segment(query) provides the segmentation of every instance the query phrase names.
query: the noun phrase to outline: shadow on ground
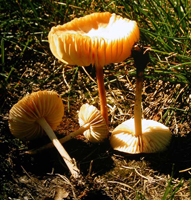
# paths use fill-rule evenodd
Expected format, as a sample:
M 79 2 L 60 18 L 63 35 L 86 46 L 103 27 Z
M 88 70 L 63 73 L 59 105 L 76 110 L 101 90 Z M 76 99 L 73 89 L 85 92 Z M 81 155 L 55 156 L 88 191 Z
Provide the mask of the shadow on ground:
M 190 133 L 185 136 L 181 137 L 180 135 L 178 136 L 173 136 L 172 139 L 171 143 L 169 147 L 165 152 L 158 154 L 151 155 L 147 155 L 147 159 L 150 161 L 151 165 L 152 168 L 157 170 L 162 173 L 169 174 L 173 173 L 173 177 L 176 178 L 178 177 L 187 179 L 191 177 L 191 175 L 189 174 L 187 169 L 191 167 L 191 133 Z M 182 170 L 186 170 L 185 172 L 181 172 Z
M 113 161 L 110 156 L 108 152 L 109 146 L 109 142 L 105 141 L 104 143 L 98 144 L 92 144 L 80 140 L 74 139 L 64 144 L 65 148 L 71 157 L 75 159 L 82 175 L 84 176 L 89 175 L 99 175 L 103 174 L 107 171 L 111 170 L 113 166 Z M 36 175 L 36 176 L 40 176 L 52 173 L 56 173 L 65 174 L 70 176 L 68 169 L 66 166 L 64 161 L 55 148 L 52 148 L 41 152 L 35 155 L 29 155 L 24 153 L 25 149 L 22 151 L 15 149 L 12 153 L 11 159 L 14 164 L 14 170 L 22 174 L 24 169 L 25 172 L 29 172 Z
M 166 151 L 160 153 L 148 154 L 128 154 L 115 151 L 113 151 L 113 154 L 119 155 L 123 157 L 127 162 L 127 163 L 134 160 L 137 161 L 146 161 L 149 167 L 158 172 L 161 174 L 165 174 L 166 175 L 170 174 L 175 178 L 180 178 L 189 179 L 191 176 L 189 172 L 189 170 L 191 166 L 191 133 L 190 133 L 183 137 L 179 136 L 173 136 L 172 139 L 171 143 L 167 149 Z
M 87 196 L 83 198 L 83 197 L 80 199 L 85 200 L 91 200 L 89 199 L 94 200 L 113 200 L 111 198 L 106 195 L 108 194 L 105 194 L 105 192 L 101 190 L 97 190 L 97 192 L 95 189 L 94 191 L 90 191 L 87 195 Z

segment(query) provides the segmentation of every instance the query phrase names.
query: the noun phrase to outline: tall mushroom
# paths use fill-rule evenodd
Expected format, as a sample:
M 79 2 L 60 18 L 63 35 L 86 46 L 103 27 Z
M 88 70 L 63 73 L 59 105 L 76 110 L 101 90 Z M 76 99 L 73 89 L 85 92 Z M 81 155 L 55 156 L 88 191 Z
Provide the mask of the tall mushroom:
M 135 45 L 132 51 L 132 56 L 134 57 L 135 65 L 137 69 L 136 89 L 135 98 L 134 115 L 134 119 L 127 120 L 115 128 L 112 133 L 110 139 L 110 143 L 113 149 L 124 152 L 129 153 L 135 154 L 140 153 L 153 153 L 165 150 L 167 146 L 170 142 L 171 137 L 171 133 L 168 127 L 158 122 L 151 120 L 142 119 L 141 103 L 142 101 L 142 90 L 143 78 L 144 70 L 147 65 L 149 58 L 148 51 L 146 51 L 138 45 Z
M 109 133 L 109 131 L 106 123 L 105 120 L 98 109 L 94 106 L 86 103 L 81 106 L 79 113 L 79 121 L 80 127 L 77 131 L 73 132 L 68 135 L 64 137 L 59 140 L 62 143 L 64 143 L 73 138 L 83 133 L 85 137 L 86 139 L 87 137 L 88 141 L 95 143 L 101 142 L 106 138 L 108 137 Z M 48 144 L 43 146 L 37 149 L 33 149 L 26 152 L 26 153 L 30 154 L 34 154 L 39 152 L 45 149 L 49 148 L 53 146 L 52 143 L 50 143 Z
M 89 66 L 90 64 L 95 65 L 96 69 L 96 73 L 100 100 L 100 107 L 102 116 L 104 117 L 107 124 L 109 125 L 107 108 L 105 87 L 104 82 L 103 71 L 103 67 L 111 63 L 115 63 L 120 62 L 124 60 L 130 56 L 132 47 L 139 39 L 139 29 L 136 22 L 108 12 L 104 12 L 102 13 L 94 13 L 80 18 L 76 18 L 70 22 L 63 25 L 59 25 L 55 27 L 53 27 L 49 33 L 48 38 L 51 50 L 54 56 L 63 62 L 70 65 Z
M 70 171 L 73 176 L 76 177 L 79 175 L 79 170 L 74 164 L 68 153 L 66 151 L 57 138 L 53 130 L 55 130 L 62 120 L 64 113 L 64 107 L 60 96 L 56 92 L 52 91 L 46 91 L 42 91 L 34 92 L 24 97 L 17 103 L 12 107 L 9 113 L 9 127 L 11 132 L 14 136 L 19 138 L 23 140 L 33 140 L 42 136 L 46 131 L 46 133 L 64 160 Z

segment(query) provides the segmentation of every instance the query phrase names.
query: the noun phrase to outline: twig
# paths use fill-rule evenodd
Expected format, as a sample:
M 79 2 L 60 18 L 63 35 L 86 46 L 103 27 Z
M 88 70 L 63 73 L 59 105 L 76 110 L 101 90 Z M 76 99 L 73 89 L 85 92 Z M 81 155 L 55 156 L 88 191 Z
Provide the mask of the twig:
M 63 77 L 63 79 L 65 83 L 69 90 L 71 89 L 71 88 L 65 78 L 65 68 L 63 68 L 63 73 L 62 71 Z
M 22 168 L 24 172 L 28 177 L 31 181 L 33 183 L 36 185 L 38 185 L 39 188 L 43 189 L 38 183 L 34 181 L 34 180 L 28 173 L 21 164 L 21 168 Z
M 138 170 L 136 168 L 132 167 L 122 166 L 123 168 L 132 169 L 140 176 L 145 179 L 147 179 L 150 183 L 155 182 L 155 179 L 154 178 L 150 176 L 151 177 L 147 177 L 138 172 Z
M 129 188 L 133 190 L 136 190 L 134 188 L 124 183 L 123 183 L 116 181 L 107 181 L 108 183 L 112 183 L 121 185 Z
M 67 6 L 74 8 L 80 9 L 84 9 L 78 6 L 72 5 L 71 4 L 67 5 L 66 3 L 54 1 L 54 3 Z
M 90 79 L 91 80 L 95 83 L 96 83 L 96 86 L 97 84 L 95 80 L 91 77 L 83 65 L 82 68 L 87 75 Z
M 92 168 L 93 164 L 93 160 L 91 160 L 89 168 L 89 171 L 87 177 L 91 176 Z
M 74 198 L 74 200 L 77 200 L 76 195 L 74 189 L 74 187 L 67 177 L 64 176 L 60 174 L 55 174 L 64 180 L 66 184 L 70 185 L 71 187 Z
M 180 170 L 179 173 L 181 173 L 186 172 L 191 170 L 191 167 L 183 170 Z

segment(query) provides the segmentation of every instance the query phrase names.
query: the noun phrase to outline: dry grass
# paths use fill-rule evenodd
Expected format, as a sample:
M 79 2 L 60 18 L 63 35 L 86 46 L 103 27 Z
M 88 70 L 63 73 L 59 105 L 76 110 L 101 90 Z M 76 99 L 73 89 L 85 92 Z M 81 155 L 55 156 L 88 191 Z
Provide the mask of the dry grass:
M 36 147 L 48 142 L 47 137 L 35 143 L 25 144 L 12 137 L 9 132 L 7 125 L 8 110 L 15 102 L 23 96 L 30 87 L 30 84 L 20 82 L 16 90 L 12 93 L 8 94 L 2 122 L 3 124 L 1 146 L 3 149 L 6 145 L 6 150 L 2 151 L 2 159 L 5 161 L 2 167 L 4 178 L 0 180 L 3 187 L 4 197 L 6 197 L 6 193 L 11 197 L 34 199 L 53 199 L 58 191 L 61 196 L 65 194 L 69 200 L 73 198 L 80 199 L 162 199 L 170 182 L 170 196 L 176 188 L 179 188 L 174 197 L 176 199 L 189 199 L 190 193 L 190 189 L 189 182 L 190 172 L 189 168 L 191 163 L 190 156 L 191 143 L 189 122 L 190 116 L 186 114 L 188 99 L 181 94 L 187 94 L 187 85 L 165 83 L 159 80 L 145 80 L 143 92 L 143 114 L 145 118 L 154 119 L 167 124 L 170 128 L 173 134 L 172 142 L 166 152 L 158 154 L 127 155 L 113 151 L 110 146 L 108 141 L 98 145 L 88 143 L 82 135 L 76 139 L 64 144 L 70 155 L 75 158 L 82 174 L 81 180 L 75 180 L 69 177 L 68 171 L 56 151 L 52 149 L 33 156 L 22 154 L 27 149 L 26 145 L 30 148 Z M 59 77 L 50 81 L 50 85 L 43 85 L 45 89 L 53 89 L 62 95 L 63 101 L 65 105 L 65 116 L 62 123 L 57 131 L 58 136 L 66 135 L 75 130 L 79 127 L 78 122 L 77 112 L 82 104 L 87 102 L 99 107 L 99 103 L 97 95 L 97 86 L 95 81 L 95 75 L 92 67 L 86 68 L 86 72 L 80 67 L 77 73 L 70 67 L 65 66 L 63 79 L 63 68 L 59 69 L 54 76 Z M 133 116 L 134 91 L 135 87 L 135 78 L 128 75 L 128 70 L 131 70 L 128 64 L 124 63 L 120 65 L 114 65 L 106 67 L 105 72 L 107 96 L 110 122 L 110 132 L 119 124 Z M 43 77 L 48 77 L 50 73 L 46 68 L 47 64 L 40 63 L 35 65 L 25 73 L 23 74 L 23 80 L 30 79 L 39 74 Z M 51 68 L 58 69 L 62 63 L 52 61 L 50 57 L 50 63 L 56 63 Z M 170 109 L 167 114 L 167 108 L 171 107 L 174 105 L 182 110 Z M 67 88 L 72 83 L 75 72 L 76 76 L 72 88 Z M 108 70 L 119 72 L 119 75 L 115 76 Z M 68 93 L 70 93 L 70 99 L 69 104 L 70 112 L 68 112 Z M 40 84 L 35 84 L 34 90 L 41 88 Z M 182 124 L 181 121 L 183 117 L 187 118 Z M 63 177 L 68 177 L 69 184 Z M 173 178 L 170 177 L 173 169 Z M 167 115 L 164 120 L 162 116 Z M 66 75 L 70 71 L 70 76 Z M 172 104 L 172 99 L 176 100 Z M 123 74 L 125 68 L 127 71 Z M 89 70 L 89 76 L 86 74 Z

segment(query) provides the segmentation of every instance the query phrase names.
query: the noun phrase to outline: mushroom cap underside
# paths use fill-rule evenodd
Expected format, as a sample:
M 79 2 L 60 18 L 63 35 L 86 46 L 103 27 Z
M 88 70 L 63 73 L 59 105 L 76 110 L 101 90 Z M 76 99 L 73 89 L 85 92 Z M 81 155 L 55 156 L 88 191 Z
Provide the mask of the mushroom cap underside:
M 45 91 L 47 90 L 43 91 L 34 92 L 24 97 L 17 103 L 12 107 L 9 113 L 9 127 L 11 132 L 14 136 L 19 138 L 23 140 L 31 140 L 35 139 L 44 135 L 44 132 L 42 128 L 38 123 L 38 119 L 42 118 L 46 118 L 45 119 L 52 129 L 55 130 L 60 123 L 64 114 L 64 108 L 63 103 L 61 98 L 56 92 L 52 91 Z
M 81 106 L 79 113 L 79 122 L 80 126 L 83 126 L 87 124 L 90 124 L 90 128 L 83 133 L 86 138 L 91 142 L 97 143 L 95 142 L 101 142 L 106 138 L 108 137 L 109 133 L 109 131 L 106 123 L 105 120 L 98 109 L 94 106 L 86 103 Z
M 159 152 L 165 150 L 168 145 L 169 145 L 171 138 L 172 135 L 168 127 L 156 121 L 143 119 L 142 122 L 142 135 L 141 135 L 137 137 L 134 136 L 135 130 L 134 119 L 131 119 L 124 122 L 115 128 L 111 134 L 110 143 L 114 150 L 117 150 L 122 152 L 134 154 L 141 153 L 152 153 Z
M 70 65 L 89 66 L 90 64 L 94 64 L 97 66 L 103 66 L 108 64 L 113 63 L 121 62 L 131 55 L 131 50 L 134 44 L 138 41 L 140 36 L 139 29 L 136 22 L 122 17 L 118 15 L 107 12 L 100 13 L 94 13 L 80 18 L 76 18 L 69 22 L 63 25 L 59 25 L 51 28 L 48 37 L 50 48 L 54 56 L 58 59 L 65 63 Z

